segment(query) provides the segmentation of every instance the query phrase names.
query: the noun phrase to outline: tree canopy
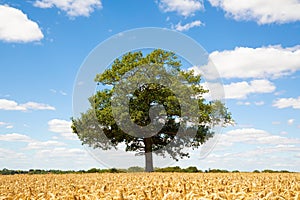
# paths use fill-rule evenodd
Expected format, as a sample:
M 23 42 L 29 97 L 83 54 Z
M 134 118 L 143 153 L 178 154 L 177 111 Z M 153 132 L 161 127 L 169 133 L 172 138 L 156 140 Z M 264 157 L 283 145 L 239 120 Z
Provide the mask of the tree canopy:
M 144 56 L 141 51 L 125 53 L 121 58 L 115 59 L 111 67 L 107 69 L 102 73 L 96 75 L 95 81 L 99 84 L 100 88 L 89 100 L 91 107 L 77 119 L 72 119 L 72 128 L 84 145 L 105 150 L 112 148 L 117 148 L 118 144 L 123 143 L 126 145 L 126 151 L 134 151 L 145 156 L 146 171 L 153 171 L 153 162 L 152 153 L 163 156 L 169 156 L 176 160 L 190 155 L 184 148 L 197 148 L 215 134 L 212 129 L 216 124 L 226 125 L 232 122 L 231 114 L 221 101 L 207 101 L 203 96 L 207 91 L 200 85 L 201 79 L 201 75 L 195 75 L 194 70 L 186 70 L 182 69 L 182 63 L 175 53 L 158 49 L 156 49 Z

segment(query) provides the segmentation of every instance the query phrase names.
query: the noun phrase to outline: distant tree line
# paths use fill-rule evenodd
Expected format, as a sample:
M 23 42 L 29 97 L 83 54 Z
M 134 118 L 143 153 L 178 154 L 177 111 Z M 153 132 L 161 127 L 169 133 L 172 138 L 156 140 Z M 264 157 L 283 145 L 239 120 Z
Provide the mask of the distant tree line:
M 21 170 L 12 170 L 4 168 L 5 169 L 0 170 L 0 174 L 3 175 L 25 174 L 71 174 L 78 173 L 76 174 L 87 173 L 121 173 L 140 172 L 144 172 L 144 167 L 134 166 L 132 167 L 127 168 L 129 169 L 118 169 L 114 168 L 106 169 L 102 169 L 92 168 L 88 170 L 77 170 L 79 171 L 71 170 L 56 170 L 52 169 L 48 170 L 39 169 Z M 241 171 L 235 170 L 231 171 L 220 169 L 210 169 L 202 171 L 196 168 L 198 167 L 192 166 L 185 168 L 181 168 L 178 166 L 174 166 L 176 167 L 155 168 L 154 171 L 157 172 L 168 172 L 189 173 L 238 173 Z M 253 173 L 291 173 L 290 171 L 284 170 L 279 170 L 281 171 L 266 169 L 261 171 L 257 170 L 254 170 Z

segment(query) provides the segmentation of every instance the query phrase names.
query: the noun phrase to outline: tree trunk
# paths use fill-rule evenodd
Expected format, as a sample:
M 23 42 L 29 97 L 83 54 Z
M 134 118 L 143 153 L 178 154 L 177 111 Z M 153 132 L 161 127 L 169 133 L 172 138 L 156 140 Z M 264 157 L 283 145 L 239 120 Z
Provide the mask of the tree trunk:
M 145 152 L 145 171 L 148 172 L 152 172 L 154 171 L 153 166 L 152 148 L 152 141 L 151 137 L 149 138 L 144 138 Z

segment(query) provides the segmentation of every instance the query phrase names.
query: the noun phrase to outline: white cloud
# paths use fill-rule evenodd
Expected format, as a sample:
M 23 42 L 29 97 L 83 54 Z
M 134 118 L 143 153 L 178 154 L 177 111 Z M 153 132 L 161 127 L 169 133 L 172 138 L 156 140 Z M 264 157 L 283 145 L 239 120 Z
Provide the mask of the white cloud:
M 283 95 L 285 92 L 286 91 L 277 91 L 279 92 L 275 92 L 274 95 L 277 96 Z
M 276 88 L 273 83 L 267 80 L 254 80 L 249 83 L 245 81 L 241 82 L 232 83 L 227 85 L 224 85 L 225 97 L 227 99 L 243 99 L 247 98 L 248 95 L 258 93 L 269 93 L 273 92 Z
M 281 136 L 271 134 L 266 131 L 258 129 L 252 128 L 244 128 L 242 129 L 237 129 L 229 131 L 223 135 L 221 135 L 221 139 L 219 139 L 229 144 L 238 143 L 257 144 L 278 145 L 299 144 L 300 144 L 300 139 L 296 138 L 289 138 Z
M 54 110 L 56 109 L 52 106 L 45 104 L 33 102 L 27 102 L 29 103 L 21 104 L 20 106 L 25 108 L 27 110 Z
M 48 127 L 49 131 L 58 133 L 67 132 L 72 132 L 71 125 L 72 124 L 71 121 L 62 120 L 58 119 L 52 119 L 54 120 L 50 120 L 48 123 L 49 129 Z
M 3 122 L 0 121 L 0 126 L 4 126 L 8 124 L 9 123 Z
M 66 96 L 67 94 L 67 93 L 61 90 L 62 91 L 59 91 L 61 95 Z
M 254 102 L 255 105 L 260 106 L 264 105 L 266 103 L 263 101 L 257 101 L 259 102 Z
M 300 147 L 295 145 L 287 144 L 278 144 L 278 145 L 266 147 L 260 147 L 256 149 L 251 151 L 245 152 L 248 156 L 258 156 L 264 154 L 273 154 L 277 152 L 298 152 L 300 151 Z M 243 153 L 239 154 L 241 156 L 242 154 Z
M 4 157 L 6 155 L 10 155 L 8 154 L 13 155 L 17 152 L 12 151 L 12 150 L 0 148 L 0 158 Z
M 255 20 L 258 24 L 281 23 L 285 23 L 292 22 L 300 20 L 300 2 L 297 0 L 253 0 L 249 1 L 231 0 L 209 0 L 212 6 L 223 8 L 222 9 L 226 12 L 227 16 L 231 17 L 237 20 Z
M 50 161 L 61 162 L 61 160 L 65 161 L 68 160 L 68 162 L 73 162 L 80 161 L 85 162 L 91 159 L 92 158 L 88 157 L 87 151 L 83 150 L 85 149 L 74 148 L 56 147 L 52 149 L 42 149 L 37 151 L 35 155 L 37 159 L 41 159 L 43 160 Z M 66 165 L 66 163 L 63 163 L 63 165 Z
M 57 8 L 62 10 L 67 13 L 67 15 L 71 17 L 84 16 L 89 16 L 95 9 L 99 9 L 103 7 L 102 6 L 101 0 L 39 0 L 35 1 L 34 6 L 41 8 L 48 8 L 57 7 Z
M 281 109 L 291 107 L 295 109 L 300 109 L 300 96 L 297 98 L 281 98 L 274 101 L 273 106 L 278 108 Z
M 282 131 L 281 130 L 280 135 L 287 135 L 289 133 L 285 131 Z
M 217 51 L 212 52 L 209 57 L 212 62 L 213 63 L 209 62 L 207 66 L 197 67 L 199 68 L 194 67 L 195 72 L 198 73 L 204 74 L 205 78 L 209 77 L 214 78 L 219 75 L 223 78 L 267 78 L 278 78 L 282 76 L 289 75 L 299 70 L 300 70 L 300 46 L 296 46 L 291 48 L 283 48 L 280 46 L 269 46 L 267 47 L 254 48 L 242 47 L 237 47 L 233 50 Z M 219 74 L 212 72 L 212 65 L 218 70 Z
M 159 0 L 159 5 L 160 9 L 164 12 L 176 12 L 180 15 L 185 16 L 183 17 L 193 16 L 196 11 L 199 11 L 204 9 L 203 2 L 202 0 Z
M 54 94 L 57 94 L 58 92 L 58 91 L 54 89 L 50 89 L 50 92 Z M 60 94 L 64 96 L 65 96 L 68 94 L 62 90 L 60 90 L 59 93 Z
M 56 147 L 65 146 L 66 144 L 62 142 L 52 140 L 46 141 L 41 141 L 35 140 L 28 136 L 23 134 L 15 133 L 10 133 L 12 134 L 8 134 L 0 135 L 0 141 L 11 142 L 23 142 L 27 143 L 26 150 L 39 149 L 43 149 Z
M 66 143 L 59 141 L 54 140 L 42 141 L 35 140 L 30 137 L 26 135 L 15 133 L 0 135 L 0 144 L 10 142 L 12 149 L 4 149 L 0 147 L 0 163 L 4 163 L 3 167 L 10 168 L 26 169 L 35 168 L 44 168 L 77 169 L 91 168 L 91 165 L 96 166 L 100 164 L 90 157 L 86 151 L 82 148 L 71 147 L 69 148 Z M 26 143 L 26 147 L 17 145 L 18 142 L 22 142 Z
M 16 158 L 15 155 L 16 157 L 16 152 L 12 151 L 12 150 L 0 148 L 0 159 L 3 158 L 10 158 L 11 155 L 13 157 Z
M 287 121 L 288 125 L 293 125 L 295 121 L 295 119 L 290 119 Z
M 229 152 L 223 149 L 222 151 L 214 149 L 212 153 L 207 156 L 200 169 L 216 168 L 220 169 L 235 170 L 237 169 L 241 171 L 252 171 L 256 169 L 261 170 L 268 169 L 281 170 L 285 169 L 291 171 L 299 171 L 300 160 L 295 158 L 300 150 L 300 146 L 290 145 L 270 145 L 272 146 L 254 147 L 247 149 L 238 147 L 238 151 L 236 148 L 230 148 Z M 185 166 L 190 166 L 191 162 L 190 162 Z M 197 162 L 196 158 L 194 162 Z M 280 166 L 277 164 L 282 164 Z
M 53 169 L 69 170 L 73 169 L 76 170 L 89 169 L 93 167 L 99 167 L 99 163 L 88 154 L 84 149 L 76 148 L 72 148 L 58 147 L 37 149 L 29 150 L 28 153 L 23 150 L 21 154 L 19 150 L 5 149 L 0 147 L 0 161 L 2 168 L 28 170 L 33 168 L 40 169 Z M 101 165 L 102 168 L 106 166 Z
M 12 7 L 10 7 L 6 5 L 0 5 L 0 40 L 2 40 L 8 42 L 25 42 L 40 41 L 44 36 L 37 23 L 29 19 L 28 19 L 27 15 L 22 12 L 22 11 Z
M 79 156 L 83 156 L 87 154 L 87 152 L 83 149 L 73 148 L 69 148 L 59 147 L 49 150 L 51 149 L 46 149 L 38 151 L 36 155 L 37 157 L 46 158 L 64 158 L 71 157 L 75 159 Z
M 223 139 L 227 139 L 225 141 L 232 144 L 235 143 L 244 143 L 242 142 L 248 143 L 252 143 L 257 142 L 258 138 L 260 138 L 270 136 L 270 134 L 263 130 L 261 130 L 253 128 L 244 128 L 240 129 L 237 129 L 229 131 L 223 135 L 222 134 Z
M 26 148 L 24 149 L 43 149 L 49 147 L 51 148 L 59 146 L 65 146 L 66 144 L 61 142 L 52 140 L 46 141 L 39 141 L 35 140 L 28 136 L 23 134 L 15 133 L 10 133 L 12 134 L 8 134 L 0 135 L 0 141 L 11 142 L 23 142 L 28 143 Z
M 84 149 L 79 148 L 75 148 L 55 147 L 57 148 L 49 149 L 42 149 L 35 152 L 34 158 L 37 166 L 41 166 L 38 168 L 51 168 L 68 169 L 66 170 L 74 169 L 78 170 L 83 169 L 88 169 L 92 167 L 98 166 L 99 168 L 99 163 L 95 162 L 97 161 L 91 157 Z
M 11 168 L 18 168 L 18 167 L 22 161 L 26 160 L 26 156 L 23 152 L 21 153 L 8 149 L 6 149 L 0 148 L 0 161 L 2 164 L 2 166 L 7 168 L 9 164 L 10 165 L 14 166 Z
M 27 149 L 44 149 L 48 147 L 52 148 L 54 147 L 61 146 L 65 146 L 66 144 L 61 142 L 49 140 L 50 141 L 43 141 L 45 142 L 37 141 L 33 141 L 29 143 L 28 144 L 26 148 Z
M 19 110 L 26 111 L 26 108 L 21 106 L 16 102 L 11 100 L 1 99 L 0 100 L 0 110 Z
M 50 92 L 55 94 L 56 93 L 58 92 L 54 89 L 50 89 Z
M 239 101 L 238 103 L 237 101 L 237 105 L 243 105 L 248 106 L 252 104 L 249 102 L 243 102 Z
M 33 102 L 28 102 L 24 104 L 18 104 L 17 102 L 10 100 L 4 99 L 0 99 L 0 110 L 12 110 L 21 111 L 38 110 L 54 110 L 56 109 L 52 106 L 45 104 Z
M 237 124 L 237 127 L 242 128 L 251 128 L 254 126 L 251 124 Z
M 195 21 L 194 21 L 190 23 L 184 24 L 186 25 L 181 25 L 181 22 L 179 22 L 176 26 L 175 24 L 175 29 L 178 31 L 187 31 L 192 28 L 194 27 L 198 27 L 204 24 L 200 21 L 198 20 L 197 20 Z
M 204 82 L 201 85 L 204 89 L 209 90 L 209 93 L 204 94 L 203 97 L 207 99 L 223 99 L 225 96 L 225 99 L 245 99 L 251 94 L 261 94 L 274 92 L 276 88 L 274 84 L 271 82 L 267 80 L 263 79 L 259 80 L 253 80 L 249 82 L 244 81 L 240 82 L 235 82 L 228 84 L 223 85 L 219 83 Z M 248 102 L 238 102 L 238 105 L 249 105 L 252 103 Z M 265 103 L 262 101 L 258 102 L 255 102 L 255 105 L 262 105 Z M 209 96 L 214 94 L 214 97 Z M 195 69 L 195 67 L 191 68 L 189 69 Z
M 73 122 L 64 120 L 58 119 L 53 119 L 48 122 L 48 130 L 52 132 L 58 133 L 65 138 L 71 140 L 78 140 L 77 136 L 73 133 L 72 134 L 72 129 L 71 127 L 72 123 Z
M 10 133 L 12 134 L 8 134 L 0 135 L 0 141 L 13 142 L 29 142 L 33 141 L 29 136 L 21 134 L 15 133 Z
M 223 84 L 220 82 L 213 82 L 207 81 L 203 83 L 201 83 L 201 85 L 204 89 L 209 91 L 209 92 L 202 95 L 205 99 L 209 100 L 220 99 L 224 99 L 225 95 L 224 88 Z M 189 69 L 193 69 L 196 67 L 193 67 Z

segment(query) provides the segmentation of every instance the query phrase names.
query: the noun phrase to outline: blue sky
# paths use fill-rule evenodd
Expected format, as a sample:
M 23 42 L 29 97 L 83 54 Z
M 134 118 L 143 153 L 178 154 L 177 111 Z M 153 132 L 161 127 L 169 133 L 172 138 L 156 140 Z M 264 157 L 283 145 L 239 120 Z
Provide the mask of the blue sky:
M 100 43 L 111 36 L 130 29 L 148 27 L 167 28 L 181 32 L 192 38 L 205 48 L 223 80 L 226 103 L 236 122 L 235 126 L 224 129 L 215 148 L 205 159 L 199 159 L 199 152 L 192 152 L 192 158 L 172 164 L 184 167 L 192 165 L 202 169 L 215 168 L 247 170 L 262 169 L 283 169 L 300 171 L 300 111 L 300 36 L 300 2 L 296 0 L 257 0 L 241 2 L 236 0 L 155 0 L 151 1 L 133 0 L 122 1 L 110 0 L 42 0 L 12 1 L 0 0 L 0 69 L 0 168 L 25 169 L 35 168 L 86 169 L 93 167 L 103 168 L 104 166 L 95 161 L 83 148 L 69 128 L 72 115 L 72 93 L 76 76 L 86 56 Z M 126 164 L 126 160 L 119 160 L 120 167 Z

